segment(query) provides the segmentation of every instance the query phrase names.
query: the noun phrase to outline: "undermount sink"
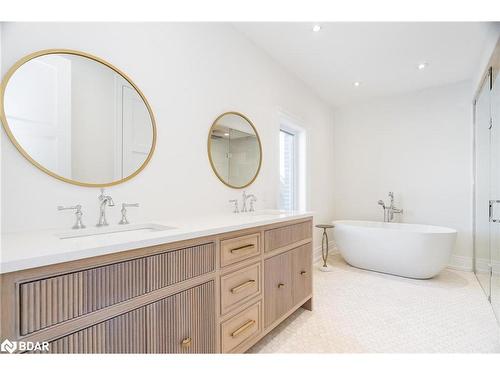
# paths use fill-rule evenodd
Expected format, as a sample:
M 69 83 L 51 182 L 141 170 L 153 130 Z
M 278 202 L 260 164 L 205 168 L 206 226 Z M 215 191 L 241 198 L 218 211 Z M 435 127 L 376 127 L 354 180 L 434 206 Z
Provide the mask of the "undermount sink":
M 143 224 L 135 224 L 119 225 L 103 227 L 95 227 L 77 230 L 73 230 L 61 233 L 55 234 L 60 240 L 67 239 L 83 237 L 88 237 L 106 235 L 115 233 L 128 232 L 142 232 L 142 233 L 163 231 L 177 229 L 177 228 L 154 223 L 147 223 Z
M 252 216 L 276 216 L 284 214 L 285 214 L 289 211 L 274 209 L 262 209 L 264 210 L 259 210 L 252 212 L 251 213 Z

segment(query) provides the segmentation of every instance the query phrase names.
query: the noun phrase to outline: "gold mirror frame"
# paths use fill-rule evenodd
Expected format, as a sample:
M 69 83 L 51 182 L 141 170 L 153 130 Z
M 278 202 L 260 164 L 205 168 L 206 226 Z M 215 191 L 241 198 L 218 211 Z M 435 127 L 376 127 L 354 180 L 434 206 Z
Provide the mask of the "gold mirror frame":
M 156 147 L 157 133 L 156 123 L 153 112 L 146 98 L 142 92 L 132 80 L 122 71 L 108 62 L 98 57 L 82 51 L 67 49 L 47 49 L 32 53 L 18 60 L 8 71 L 4 77 L 0 85 L 0 120 L 6 133 L 11 141 L 24 158 L 40 170 L 49 175 L 61 181 L 75 185 L 87 187 L 106 187 L 113 186 L 128 181 L 140 173 L 147 165 L 151 159 Z M 53 54 L 66 54 L 79 56 L 93 60 L 106 66 L 124 78 L 136 91 L 140 96 L 144 103 L 149 113 L 151 120 L 153 134 L 151 148 L 149 153 L 143 164 L 133 173 L 125 178 L 107 183 L 98 184 L 81 182 L 63 177 L 49 170 L 32 158 L 17 141 L 9 127 L 6 117 L 4 107 L 4 96 L 7 85 L 10 79 L 17 70 L 26 63 L 38 57 Z
M 259 174 L 261 168 L 263 156 L 262 147 L 261 141 L 258 133 L 256 128 L 250 119 L 241 113 L 234 111 L 230 111 L 220 114 L 214 121 L 211 126 L 209 130 L 207 144 L 208 157 L 213 171 L 220 181 L 230 188 L 237 189 L 242 189 L 251 185 L 255 181 Z M 214 127 L 221 118 L 226 115 L 230 115 L 230 114 L 242 117 L 242 118 L 248 122 L 254 131 L 258 142 L 260 154 L 259 163 L 257 170 L 254 176 L 247 184 L 240 186 L 231 185 L 231 184 L 225 181 L 222 177 L 217 171 L 211 155 L 211 137 L 212 131 Z

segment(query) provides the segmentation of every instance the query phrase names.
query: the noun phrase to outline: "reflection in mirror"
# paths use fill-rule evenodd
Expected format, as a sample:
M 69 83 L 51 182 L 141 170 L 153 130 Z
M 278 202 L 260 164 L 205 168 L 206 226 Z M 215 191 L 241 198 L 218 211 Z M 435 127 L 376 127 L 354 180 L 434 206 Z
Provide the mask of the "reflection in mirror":
M 150 158 L 154 148 L 155 128 L 153 116 L 145 100 L 136 87 L 113 67 L 100 59 L 76 52 L 50 51 L 21 60 L 7 75 L 7 81 L 3 95 L 4 125 L 16 147 L 32 162 L 46 172 L 64 181 L 81 185 L 96 186 L 112 185 L 138 173 Z
M 234 188 L 242 188 L 251 184 L 256 177 L 259 171 L 261 163 L 261 145 L 256 130 L 249 120 L 241 114 L 233 112 L 228 112 L 218 117 L 210 129 L 209 144 L 208 146 L 211 165 L 219 179 L 227 185 Z

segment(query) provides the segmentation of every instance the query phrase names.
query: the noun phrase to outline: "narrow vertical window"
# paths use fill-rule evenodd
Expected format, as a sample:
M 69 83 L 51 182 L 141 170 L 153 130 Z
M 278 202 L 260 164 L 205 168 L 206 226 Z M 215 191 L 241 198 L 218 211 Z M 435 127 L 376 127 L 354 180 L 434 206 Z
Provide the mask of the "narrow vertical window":
M 284 130 L 280 130 L 280 209 L 285 210 L 295 210 L 297 205 L 297 182 L 296 173 L 297 155 L 295 134 Z

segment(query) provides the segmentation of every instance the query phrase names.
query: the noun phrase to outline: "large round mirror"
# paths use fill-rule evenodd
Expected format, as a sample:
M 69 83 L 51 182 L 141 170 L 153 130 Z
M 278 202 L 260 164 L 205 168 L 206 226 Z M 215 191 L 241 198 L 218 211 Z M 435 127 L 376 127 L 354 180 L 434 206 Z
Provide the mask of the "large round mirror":
M 55 178 L 81 186 L 111 186 L 130 179 L 143 169 L 153 154 L 156 138 L 156 127 L 152 111 L 144 96 L 134 83 L 115 67 L 99 58 L 78 51 L 64 50 L 46 50 L 29 55 L 18 62 L 10 69 L 3 81 L 0 94 L 0 116 L 6 132 L 21 154 L 37 167 Z
M 208 145 L 208 153 L 211 165 L 218 178 L 226 185 L 233 188 L 243 188 L 249 185 L 254 181 L 258 174 L 260 169 L 262 158 L 262 148 L 258 134 L 254 126 L 248 118 L 241 114 L 236 112 L 228 112 L 219 116 L 214 122 L 209 132 Z

